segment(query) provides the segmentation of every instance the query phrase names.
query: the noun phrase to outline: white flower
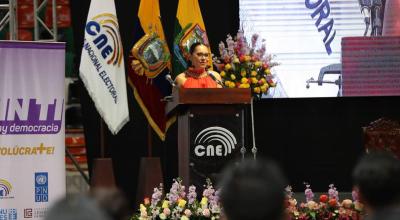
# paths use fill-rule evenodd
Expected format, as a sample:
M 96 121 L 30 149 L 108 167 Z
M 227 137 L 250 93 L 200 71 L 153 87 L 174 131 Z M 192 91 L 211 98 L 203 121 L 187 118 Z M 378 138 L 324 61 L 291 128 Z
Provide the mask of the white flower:
M 291 207 L 292 206 L 296 206 L 297 204 L 297 200 L 295 199 L 290 199 L 288 200 Z
M 202 215 L 206 217 L 209 217 L 210 215 L 211 214 L 209 209 L 205 209 L 202 211 Z
M 153 209 L 152 214 L 153 212 L 153 217 L 155 217 L 159 215 L 160 213 L 160 211 L 158 207 L 157 209 Z
M 190 217 L 192 214 L 191 210 L 187 209 L 184 211 L 184 214 L 188 217 Z
M 307 207 L 312 210 L 314 210 L 318 209 L 318 204 L 316 202 L 312 201 L 308 201 L 307 203 Z
M 220 213 L 220 211 L 221 211 L 219 206 L 217 205 L 213 205 L 211 209 L 212 213 Z
M 167 216 L 170 215 L 171 211 L 169 208 L 164 208 L 163 210 L 163 214 Z
M 346 199 L 342 201 L 342 206 L 346 208 L 351 208 L 352 204 L 353 204 L 351 200 L 347 199 Z
M 162 212 L 159 216 L 159 218 L 163 220 L 166 219 L 166 215 L 163 213 Z

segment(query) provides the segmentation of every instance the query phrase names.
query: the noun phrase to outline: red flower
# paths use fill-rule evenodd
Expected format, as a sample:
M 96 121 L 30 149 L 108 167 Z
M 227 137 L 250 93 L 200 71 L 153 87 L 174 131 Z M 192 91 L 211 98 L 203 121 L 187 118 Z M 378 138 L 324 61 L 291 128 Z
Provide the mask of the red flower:
M 328 203 L 329 203 L 329 205 L 333 207 L 337 205 L 337 203 L 336 199 L 330 199 Z
M 224 62 L 226 63 L 230 63 L 230 61 L 231 61 L 229 56 L 228 56 L 224 58 Z
M 240 62 L 243 63 L 245 62 L 245 56 L 243 55 L 242 54 L 239 58 Z
M 145 197 L 144 200 L 144 205 L 149 205 L 150 203 L 150 199 L 147 197 Z
M 223 71 L 225 67 L 225 64 L 213 64 L 217 67 L 218 71 Z
M 319 199 L 320 201 L 320 202 L 324 203 L 328 202 L 328 196 L 324 194 L 322 194 Z

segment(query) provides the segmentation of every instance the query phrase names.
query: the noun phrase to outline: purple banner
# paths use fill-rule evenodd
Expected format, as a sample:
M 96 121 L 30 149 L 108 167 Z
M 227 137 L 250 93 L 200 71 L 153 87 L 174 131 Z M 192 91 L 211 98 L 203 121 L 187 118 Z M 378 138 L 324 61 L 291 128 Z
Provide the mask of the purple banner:
M 0 80 L 1 84 L 0 89 L 0 135 L 37 134 L 57 134 L 63 130 L 64 94 L 63 90 L 64 80 L 64 70 L 65 66 L 64 62 L 65 44 L 61 43 L 44 43 L 11 41 L 11 42 L 0 41 Z
M 7 193 L 0 193 L 0 213 L 6 209 L 8 219 L 24 219 L 29 218 L 37 220 L 42 220 L 50 206 L 61 198 L 65 197 L 66 191 L 65 184 L 66 180 L 65 167 L 65 111 L 66 105 L 65 100 L 65 43 L 45 43 L 10 41 L 0 41 L 0 183 L 7 184 Z

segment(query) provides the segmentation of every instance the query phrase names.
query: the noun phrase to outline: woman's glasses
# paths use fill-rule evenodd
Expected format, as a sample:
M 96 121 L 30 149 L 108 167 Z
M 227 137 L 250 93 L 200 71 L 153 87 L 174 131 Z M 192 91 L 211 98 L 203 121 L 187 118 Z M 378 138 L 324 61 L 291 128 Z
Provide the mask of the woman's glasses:
M 201 57 L 208 58 L 209 56 L 209 54 L 207 53 L 196 53 L 196 56 Z

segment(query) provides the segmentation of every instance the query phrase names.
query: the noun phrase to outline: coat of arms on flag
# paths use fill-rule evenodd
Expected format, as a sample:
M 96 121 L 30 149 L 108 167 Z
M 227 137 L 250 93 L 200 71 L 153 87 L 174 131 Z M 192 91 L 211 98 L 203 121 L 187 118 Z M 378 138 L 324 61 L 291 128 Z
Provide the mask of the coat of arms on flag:
M 152 32 L 142 37 L 134 46 L 131 51 L 132 55 L 134 58 L 131 64 L 136 73 L 140 75 L 144 75 L 149 78 L 153 78 L 157 77 L 159 73 L 167 67 L 169 62 L 170 56 L 167 45 L 165 41 L 161 40 L 157 33 Z
M 209 48 L 209 43 L 198 0 L 179 0 L 178 5 L 175 24 L 173 50 L 174 57 L 173 58 L 173 72 L 175 76 L 183 72 L 188 68 L 186 59 L 189 57 L 189 49 L 192 44 L 196 42 L 200 42 L 205 45 Z M 209 65 L 212 70 L 212 59 L 209 59 Z
M 192 44 L 198 42 L 202 43 L 208 47 L 210 47 L 207 36 L 206 31 L 201 28 L 198 24 L 194 25 L 190 22 L 176 37 L 174 43 L 174 56 L 175 54 L 177 60 L 181 63 L 181 65 L 187 68 L 187 64 L 186 61 L 190 55 L 189 50 Z

